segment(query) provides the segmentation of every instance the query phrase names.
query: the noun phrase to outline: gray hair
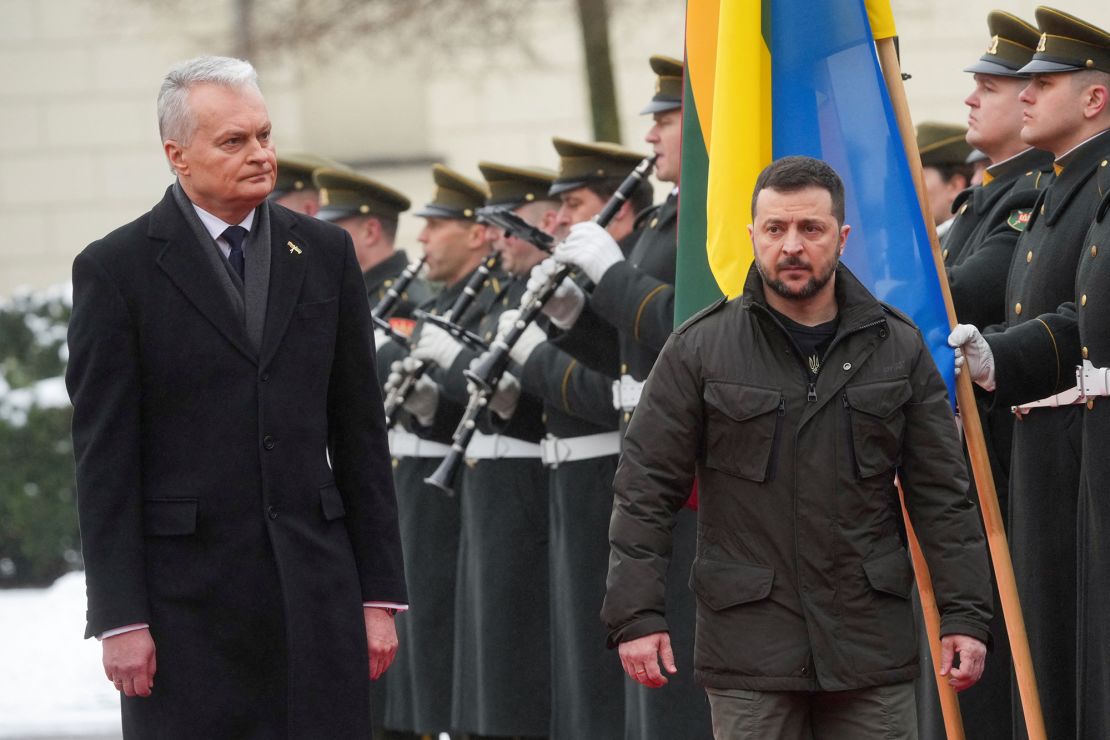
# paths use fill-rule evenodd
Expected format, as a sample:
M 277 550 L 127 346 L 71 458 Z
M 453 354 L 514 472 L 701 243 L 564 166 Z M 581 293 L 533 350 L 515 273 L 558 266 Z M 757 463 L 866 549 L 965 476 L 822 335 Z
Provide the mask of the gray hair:
M 159 129 L 162 142 L 171 139 L 188 146 L 197 129 L 197 121 L 188 102 L 188 93 L 193 86 L 201 84 L 212 84 L 235 88 L 248 88 L 260 92 L 257 73 L 251 64 L 245 60 L 216 56 L 202 56 L 179 63 L 169 70 L 162 83 L 157 102 Z

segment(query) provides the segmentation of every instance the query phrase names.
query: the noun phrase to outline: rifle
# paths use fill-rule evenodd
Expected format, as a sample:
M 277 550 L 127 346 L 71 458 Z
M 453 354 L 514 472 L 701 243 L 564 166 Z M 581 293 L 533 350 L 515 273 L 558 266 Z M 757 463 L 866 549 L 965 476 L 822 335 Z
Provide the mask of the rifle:
M 425 481 L 449 494 L 454 493 L 451 484 L 465 456 L 466 450 L 477 428 L 478 415 L 488 403 L 510 361 L 510 351 L 530 324 L 538 317 L 544 305 L 572 270 L 571 266 L 563 266 L 542 286 L 520 306 L 518 319 L 503 336 L 500 332 L 490 345 L 490 349 L 473 369 L 466 370 L 464 374 L 473 386 L 466 409 L 453 435 L 450 451 L 437 468 Z M 653 168 L 656 156 L 652 155 L 642 160 L 623 182 L 602 209 L 594 218 L 594 222 L 603 227 L 607 226 L 623 204 L 646 179 Z

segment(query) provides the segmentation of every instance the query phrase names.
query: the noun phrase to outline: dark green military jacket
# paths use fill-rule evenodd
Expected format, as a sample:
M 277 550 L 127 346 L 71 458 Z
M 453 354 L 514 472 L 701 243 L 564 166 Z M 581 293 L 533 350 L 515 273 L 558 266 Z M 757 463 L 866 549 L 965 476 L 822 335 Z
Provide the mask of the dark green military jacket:
M 1096 175 L 1102 161 L 1110 157 L 1110 129 L 1087 141 L 1066 155 L 1054 182 L 1042 192 L 1013 256 L 1007 285 L 1005 322 L 992 333 L 984 333 L 995 357 L 996 379 L 995 403 L 1009 405 L 1037 400 L 1075 385 L 1074 368 L 1081 358 L 1077 332 L 1067 330 L 1074 318 L 1056 309 L 1073 300 L 1076 270 L 1084 245 L 1084 237 L 1093 220 L 1102 195 Z
M 1014 247 L 1031 215 L 1038 194 L 1052 179 L 1052 158 L 1049 153 L 1034 149 L 1029 150 L 989 168 L 987 181 L 960 194 L 952 206 L 956 215 L 947 237 L 943 257 L 959 322 L 982 327 L 1000 323 L 1004 320 L 1005 288 Z
M 1110 526 L 1110 500 L 1106 495 L 1106 483 L 1110 477 L 1110 397 L 1089 399 L 1083 422 L 1082 465 L 1083 472 L 1080 498 L 1081 522 L 1079 546 L 1080 573 L 1078 616 L 1078 698 L 1077 737 L 1110 737 L 1110 689 L 1106 669 L 1110 662 L 1110 588 L 1110 545 L 1105 538 Z M 1110 157 L 1099 164 L 1098 185 L 1104 195 L 1084 244 L 1076 281 L 1077 322 L 1080 342 L 1090 363 L 1097 368 L 1110 367 L 1110 314 L 1105 310 L 1110 298 L 1110 199 Z
M 619 333 L 620 373 L 641 381 L 647 377 L 658 353 L 674 328 L 674 289 L 677 249 L 678 194 L 672 193 L 662 205 L 645 213 L 638 222 L 643 228 L 628 258 L 610 267 L 590 294 L 586 308 L 573 327 L 556 341 L 560 347 L 599 370 L 605 370 L 591 359 L 596 353 L 597 326 L 607 323 Z
M 369 301 L 372 310 L 384 298 L 396 279 L 406 268 L 409 260 L 403 252 L 398 251 L 382 262 L 363 273 Z M 418 276 L 412 280 L 401 294 L 395 307 L 389 316 L 399 318 L 411 318 L 415 308 L 432 298 L 434 294 L 428 283 Z
M 661 353 L 628 430 L 616 480 L 607 596 L 602 613 L 614 643 L 667 629 L 662 586 L 670 545 L 670 523 L 684 504 L 695 474 L 699 483 L 698 544 L 690 584 L 699 601 L 694 665 L 698 681 L 709 687 L 761 690 L 846 690 L 909 680 L 920 672 L 910 598 L 914 573 L 900 533 L 902 517 L 894 477 L 899 475 L 912 521 L 930 566 L 944 634 L 962 633 L 987 641 L 991 599 L 985 543 L 975 508 L 966 498 L 967 477 L 946 388 L 915 325 L 878 301 L 842 266 L 835 275 L 840 324 L 810 395 L 808 371 L 785 329 L 766 307 L 758 271 L 750 270 L 742 299 L 715 304 L 676 331 Z

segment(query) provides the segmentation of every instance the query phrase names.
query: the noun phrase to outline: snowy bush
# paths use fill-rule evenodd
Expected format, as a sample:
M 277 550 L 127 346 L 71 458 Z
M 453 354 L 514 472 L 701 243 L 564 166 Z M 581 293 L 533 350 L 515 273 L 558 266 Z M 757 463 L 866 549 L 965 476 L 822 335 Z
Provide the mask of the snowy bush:
M 62 379 L 67 358 L 66 329 L 71 308 L 71 294 L 68 285 L 44 291 L 21 294 L 0 305 L 0 587 L 47 585 L 66 571 L 80 567 L 79 540 L 74 499 L 74 467 L 70 437 L 71 409 Z

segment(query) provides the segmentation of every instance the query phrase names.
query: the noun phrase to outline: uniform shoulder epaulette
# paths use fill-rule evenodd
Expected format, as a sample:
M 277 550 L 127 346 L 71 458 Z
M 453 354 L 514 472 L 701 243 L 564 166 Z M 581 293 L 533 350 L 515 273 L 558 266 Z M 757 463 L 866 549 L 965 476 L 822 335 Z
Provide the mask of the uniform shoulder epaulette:
M 637 214 L 634 220 L 633 229 L 641 229 L 661 208 L 661 204 L 657 205 L 648 206 Z
M 680 325 L 675 331 L 675 333 L 682 333 L 694 324 L 719 310 L 728 303 L 728 298 L 723 296 L 704 308 L 695 313 Z
M 918 328 L 914 321 L 905 313 L 886 302 L 880 301 L 882 307 L 884 312 L 896 318 L 912 327 L 916 330 Z

